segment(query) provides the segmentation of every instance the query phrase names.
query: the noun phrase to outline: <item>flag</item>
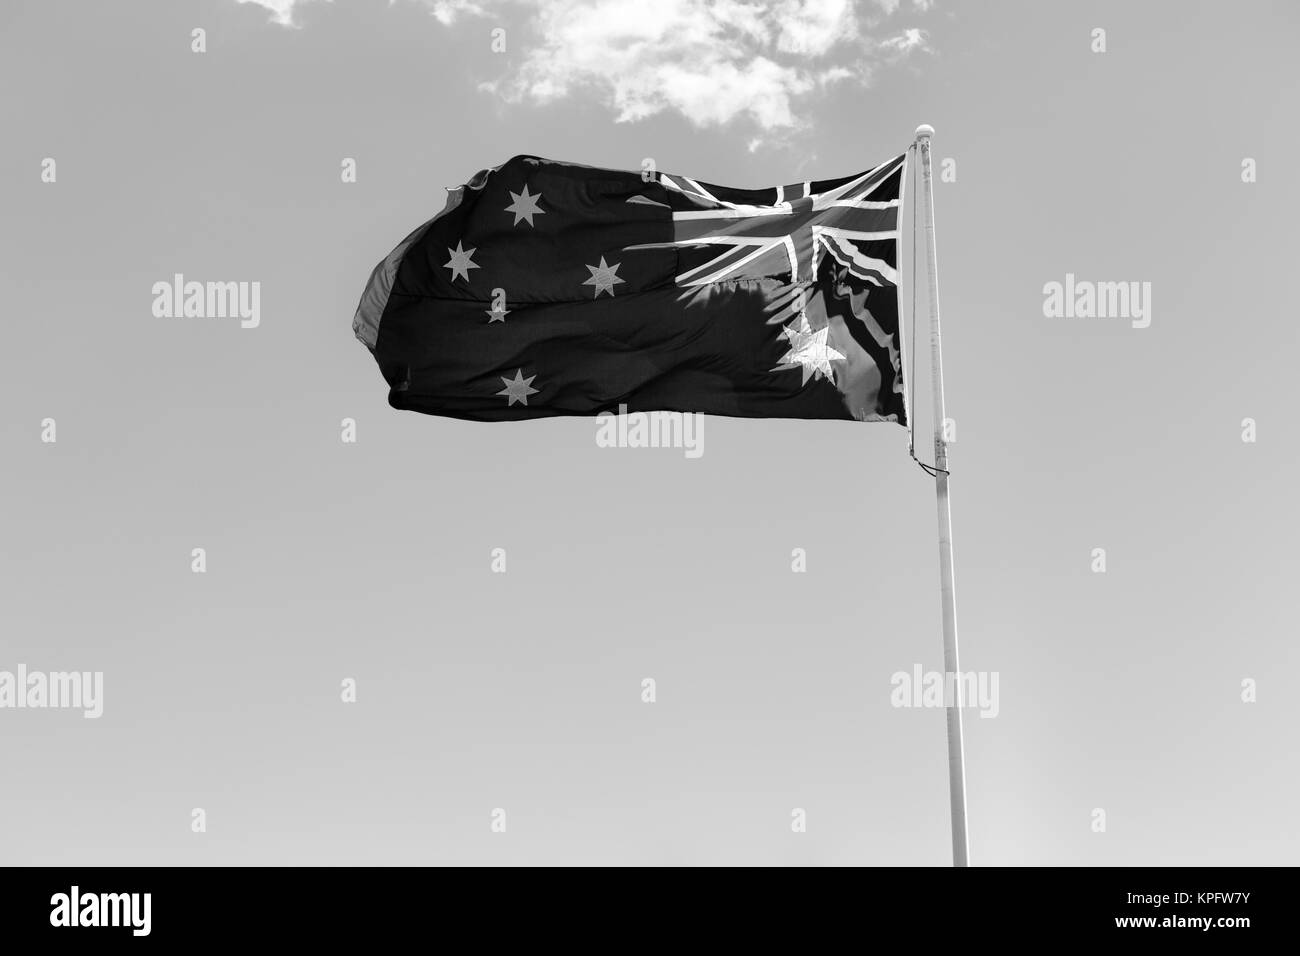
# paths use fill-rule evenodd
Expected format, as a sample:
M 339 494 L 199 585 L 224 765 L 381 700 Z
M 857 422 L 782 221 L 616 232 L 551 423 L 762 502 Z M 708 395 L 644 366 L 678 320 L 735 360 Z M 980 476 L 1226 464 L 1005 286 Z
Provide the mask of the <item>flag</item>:
M 498 421 L 625 410 L 699 412 L 730 416 L 905 422 L 896 270 L 903 155 L 854 176 L 759 189 L 724 188 L 677 175 L 614 171 L 520 155 L 450 191 L 445 209 L 406 237 L 373 271 L 354 316 L 354 334 L 374 353 L 394 408 L 465 419 Z

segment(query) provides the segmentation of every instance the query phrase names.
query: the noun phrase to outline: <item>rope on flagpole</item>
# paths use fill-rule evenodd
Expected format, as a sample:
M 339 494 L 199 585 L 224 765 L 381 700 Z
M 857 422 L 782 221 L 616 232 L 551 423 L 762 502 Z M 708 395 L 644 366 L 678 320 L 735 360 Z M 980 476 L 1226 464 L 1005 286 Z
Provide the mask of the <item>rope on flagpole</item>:
M 912 274 L 911 278 L 912 306 L 910 313 L 911 321 L 911 343 L 906 387 L 909 393 L 908 408 L 908 421 L 909 455 L 928 476 L 937 478 L 940 473 L 948 475 L 950 471 L 923 462 L 915 455 L 914 428 L 915 392 L 916 323 L 917 309 L 917 260 L 916 249 L 918 225 L 917 220 L 918 204 L 916 200 L 917 176 L 913 176 L 913 200 L 911 204 L 912 220 L 911 236 L 912 246 L 910 261 Z M 909 148 L 914 164 L 917 159 L 917 147 L 915 141 Z

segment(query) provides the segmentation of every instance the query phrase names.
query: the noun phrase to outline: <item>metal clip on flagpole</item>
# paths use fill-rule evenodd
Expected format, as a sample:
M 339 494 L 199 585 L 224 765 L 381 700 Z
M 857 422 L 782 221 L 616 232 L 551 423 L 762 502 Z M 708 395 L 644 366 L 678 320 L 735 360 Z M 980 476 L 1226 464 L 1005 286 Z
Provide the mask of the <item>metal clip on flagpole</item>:
M 970 858 L 967 830 L 962 708 L 965 702 L 959 665 L 946 441 L 944 435 L 945 414 L 936 247 L 932 185 L 930 141 L 935 129 L 928 125 L 920 125 L 915 133 L 922 175 L 921 203 L 926 242 L 931 344 L 934 457 L 938 519 L 945 682 L 951 682 L 953 694 L 946 707 L 953 863 L 954 867 L 966 867 Z

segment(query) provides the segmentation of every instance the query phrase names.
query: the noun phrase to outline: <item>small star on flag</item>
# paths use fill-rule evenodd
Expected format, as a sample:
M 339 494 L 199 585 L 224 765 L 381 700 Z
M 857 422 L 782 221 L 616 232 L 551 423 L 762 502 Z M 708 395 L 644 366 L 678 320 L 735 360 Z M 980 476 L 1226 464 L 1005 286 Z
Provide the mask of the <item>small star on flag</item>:
M 538 205 L 538 201 L 542 198 L 541 193 L 530 195 L 526 183 L 521 194 L 507 190 L 514 201 L 504 209 L 508 213 L 513 213 L 515 217 L 513 225 L 519 225 L 521 221 L 526 221 L 530 226 L 534 226 L 533 215 L 546 214 Z
M 819 374 L 833 382 L 833 373 L 830 362 L 834 360 L 844 360 L 845 356 L 827 344 L 829 326 L 821 328 L 815 332 L 811 330 L 806 314 L 801 314 L 798 329 L 793 323 L 783 329 L 782 335 L 789 341 L 790 348 L 777 367 L 771 371 L 793 369 L 796 365 L 802 367 L 803 385 L 807 385 L 809 379 Z
M 488 324 L 499 321 L 504 323 L 506 315 L 511 311 L 501 307 L 499 308 L 495 307 L 490 310 L 485 310 L 485 314 L 489 316 Z
M 601 256 L 599 266 L 586 265 L 593 275 L 581 284 L 596 286 L 593 298 L 598 297 L 601 291 L 607 291 L 611 297 L 615 295 L 613 285 L 622 283 L 626 281 L 616 275 L 621 263 L 616 263 L 612 265 L 607 265 L 605 258 Z
M 452 270 L 452 279 L 453 283 L 458 277 L 469 281 L 468 269 L 480 268 L 471 258 L 476 249 L 464 250 L 462 242 L 458 241 L 456 249 L 447 248 L 452 258 L 443 266 Z
M 505 387 L 495 395 L 507 397 L 508 401 L 508 408 L 518 402 L 528 406 L 528 395 L 536 394 L 539 390 L 531 387 L 531 382 L 535 379 L 536 375 L 531 376 L 526 379 L 522 378 L 522 369 L 517 369 L 515 378 L 512 380 L 503 376 L 499 376 Z

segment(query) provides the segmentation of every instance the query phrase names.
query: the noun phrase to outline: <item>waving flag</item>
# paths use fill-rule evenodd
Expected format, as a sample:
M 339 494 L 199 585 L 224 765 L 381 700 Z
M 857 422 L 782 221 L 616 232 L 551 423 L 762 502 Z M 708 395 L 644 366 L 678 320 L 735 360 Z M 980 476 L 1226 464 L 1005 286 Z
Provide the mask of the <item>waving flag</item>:
M 670 174 L 621 172 L 519 156 L 450 191 L 446 209 L 405 238 L 373 271 L 352 323 L 357 336 L 372 352 L 390 389 L 392 407 L 474 420 L 511 420 L 618 410 L 702 412 L 729 416 L 904 421 L 896 274 L 903 155 L 855 176 L 760 189 L 729 189 Z

